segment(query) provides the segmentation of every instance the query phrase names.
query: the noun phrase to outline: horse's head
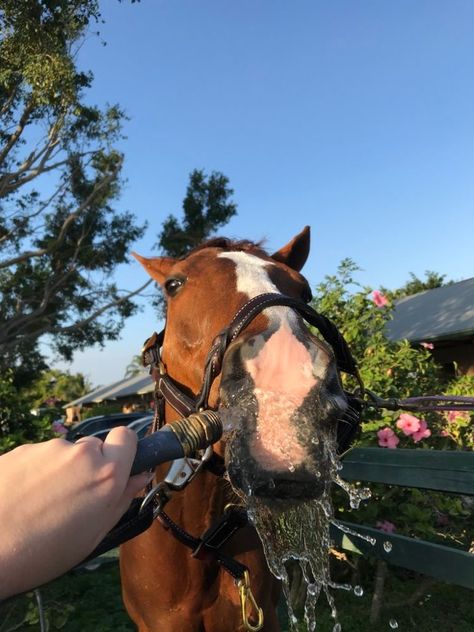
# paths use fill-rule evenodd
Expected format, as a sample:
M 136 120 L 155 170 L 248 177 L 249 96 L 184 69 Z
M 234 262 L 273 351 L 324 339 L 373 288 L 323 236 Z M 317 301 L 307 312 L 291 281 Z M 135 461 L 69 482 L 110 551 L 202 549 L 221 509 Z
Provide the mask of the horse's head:
M 331 348 L 312 333 L 295 310 L 284 306 L 272 306 L 259 313 L 228 346 L 223 359 L 221 374 L 212 387 L 209 400 L 211 406 L 228 410 L 222 415 L 227 421 L 226 461 L 232 483 L 246 494 L 278 499 L 304 499 L 319 496 L 325 483 L 321 472 L 328 468 L 335 440 L 336 426 L 347 406 Z M 266 293 L 278 293 L 307 302 L 312 297 L 308 284 L 299 272 L 309 254 L 309 227 L 305 229 L 285 246 L 269 257 L 257 244 L 219 239 L 211 240 L 182 259 L 137 257 L 152 277 L 160 283 L 167 297 L 167 320 L 162 359 L 170 376 L 194 397 L 200 392 L 206 357 L 217 334 L 226 327 L 250 298 Z M 322 428 L 325 440 L 320 440 Z

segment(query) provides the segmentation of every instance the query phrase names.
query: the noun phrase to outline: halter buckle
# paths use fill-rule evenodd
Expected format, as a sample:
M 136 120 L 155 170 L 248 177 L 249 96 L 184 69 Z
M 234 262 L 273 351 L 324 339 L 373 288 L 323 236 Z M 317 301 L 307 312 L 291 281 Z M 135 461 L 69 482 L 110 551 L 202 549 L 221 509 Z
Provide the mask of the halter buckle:
M 245 570 L 242 578 L 237 583 L 239 593 L 241 608 L 243 625 L 247 632 L 257 632 L 263 628 L 264 620 L 263 610 L 257 605 L 255 598 L 251 590 L 249 574 L 248 570 Z M 257 616 L 257 623 L 253 625 L 250 621 L 251 612 L 256 612 Z
M 168 488 L 174 491 L 179 491 L 185 488 L 196 476 L 201 470 L 207 461 L 211 458 L 213 451 L 212 446 L 208 446 L 200 459 L 185 457 L 172 461 L 164 482 Z

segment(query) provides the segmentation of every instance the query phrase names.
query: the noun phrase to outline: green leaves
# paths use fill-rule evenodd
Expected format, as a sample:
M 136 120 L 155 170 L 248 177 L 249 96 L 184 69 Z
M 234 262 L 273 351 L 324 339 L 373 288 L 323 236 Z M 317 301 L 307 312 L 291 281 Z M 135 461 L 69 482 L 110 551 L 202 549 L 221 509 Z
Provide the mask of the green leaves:
M 123 112 L 118 105 L 101 108 L 84 102 L 84 94 L 91 84 L 93 75 L 76 68 L 76 48 L 100 17 L 97 0 L 0 0 L 0 131 L 0 199 L 0 368 L 31 366 L 31 357 L 39 358 L 38 340 L 48 333 L 54 350 L 69 360 L 74 350 L 116 338 L 124 322 L 137 308 L 132 299 L 136 291 L 119 290 L 111 277 L 117 265 L 126 262 L 132 243 L 143 234 L 145 226 L 138 225 L 132 213 L 118 211 L 114 206 L 120 195 L 123 155 L 113 146 L 122 136 Z
M 453 379 L 446 376 L 434 361 L 430 352 L 422 347 L 412 347 L 408 341 L 391 342 L 386 336 L 386 325 L 392 316 L 393 302 L 396 296 L 431 287 L 437 287 L 443 280 L 444 276 L 429 272 L 425 283 L 415 277 L 400 290 L 392 292 L 385 290 L 383 294 L 388 300 L 387 306 L 377 307 L 370 288 L 362 286 L 354 279 L 359 267 L 352 261 L 347 259 L 341 262 L 336 275 L 328 276 L 316 289 L 313 306 L 336 324 L 345 337 L 358 364 L 365 386 L 381 396 L 402 398 L 425 394 L 448 393 L 465 395 L 474 393 L 474 376 L 464 376 Z M 445 494 L 371 484 L 373 497 L 356 512 L 351 511 L 350 520 L 372 525 L 388 520 L 394 524 L 399 533 L 468 543 L 465 526 L 470 514 L 464 500 Z M 406 436 L 396 426 L 400 413 L 380 410 L 364 413 L 361 436 L 358 442 L 359 446 L 378 446 L 377 432 L 383 428 L 390 428 L 400 439 L 398 446 L 403 448 L 472 449 L 474 445 L 474 431 L 470 413 L 450 414 L 429 413 L 418 416 L 425 420 L 432 435 L 415 444 L 412 436 Z M 334 499 L 339 513 L 347 513 L 347 500 L 341 492 L 337 492 Z
M 236 204 L 229 199 L 234 192 L 229 186 L 229 179 L 220 172 L 212 172 L 208 177 L 203 170 L 194 170 L 189 177 L 189 182 L 183 204 L 183 218 L 181 222 L 173 215 L 168 216 L 158 237 L 158 245 L 165 255 L 176 257 L 180 257 L 209 237 L 215 231 L 226 224 L 237 212 Z

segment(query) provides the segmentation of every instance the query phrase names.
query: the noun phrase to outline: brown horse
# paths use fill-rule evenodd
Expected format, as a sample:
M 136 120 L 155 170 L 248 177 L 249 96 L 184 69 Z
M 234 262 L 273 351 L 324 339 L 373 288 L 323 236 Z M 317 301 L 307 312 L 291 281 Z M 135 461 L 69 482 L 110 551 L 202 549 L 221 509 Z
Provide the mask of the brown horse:
M 314 497 L 318 493 L 317 462 L 326 456 L 309 442 L 314 423 L 336 423 L 346 405 L 331 349 L 310 332 L 297 312 L 289 307 L 272 306 L 259 313 L 230 344 L 224 356 L 221 377 L 214 381 L 209 398 L 209 407 L 240 406 L 243 428 L 233 446 L 234 463 L 227 461 L 233 483 L 246 494 L 253 493 L 277 502 Z M 163 288 L 167 298 L 167 323 L 162 352 L 162 363 L 171 379 L 190 396 L 196 397 L 202 386 L 206 356 L 216 336 L 251 298 L 264 293 L 280 293 L 306 302 L 312 297 L 308 284 L 299 272 L 309 255 L 309 230 L 307 226 L 300 234 L 271 256 L 255 243 L 213 239 L 181 259 L 137 257 L 147 271 Z M 124 600 L 129 613 L 141 632 L 233 632 L 244 630 L 238 592 L 234 580 L 213 561 L 199 561 L 156 520 L 147 531 L 121 547 L 121 572 Z M 193 535 L 199 536 L 222 514 L 226 505 L 239 500 L 227 479 L 209 471 L 202 471 L 183 491 L 175 494 L 166 509 L 173 520 Z M 250 525 L 238 531 L 225 545 L 224 552 L 248 566 L 253 594 L 265 617 L 264 631 L 279 631 L 276 609 L 280 585 L 268 569 L 258 536 Z M 165 419 L 168 423 L 180 416 L 166 403 Z M 155 474 L 158 481 L 166 476 L 166 467 L 160 466 Z M 216 453 L 224 455 L 222 442 L 214 446 Z

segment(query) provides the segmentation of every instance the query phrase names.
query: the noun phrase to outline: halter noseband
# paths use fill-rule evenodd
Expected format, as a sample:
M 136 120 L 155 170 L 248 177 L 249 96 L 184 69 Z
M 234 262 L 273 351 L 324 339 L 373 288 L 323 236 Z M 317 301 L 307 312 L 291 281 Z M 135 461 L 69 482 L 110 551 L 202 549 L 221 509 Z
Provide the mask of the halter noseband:
M 278 293 L 263 293 L 252 298 L 239 309 L 228 326 L 221 331 L 214 339 L 205 361 L 203 382 L 200 390 L 195 399 L 189 396 L 170 378 L 161 359 L 161 349 L 164 340 L 165 328 L 158 334 L 154 333 L 145 343 L 142 353 L 143 366 L 149 366 L 156 383 L 155 388 L 155 414 L 154 431 L 164 423 L 163 401 L 168 402 L 180 415 L 186 416 L 209 407 L 208 401 L 211 388 L 216 377 L 220 374 L 225 353 L 229 346 L 263 309 L 274 306 L 286 306 L 295 310 L 311 325 L 317 328 L 326 342 L 330 345 L 334 354 L 338 370 L 345 372 L 355 377 L 363 394 L 364 389 L 357 365 L 343 336 L 331 321 L 301 300 Z M 338 428 L 338 442 L 340 451 L 346 449 L 358 428 L 360 407 L 356 406 L 357 400 L 350 394 L 346 393 L 350 404 L 350 413 L 344 416 Z

